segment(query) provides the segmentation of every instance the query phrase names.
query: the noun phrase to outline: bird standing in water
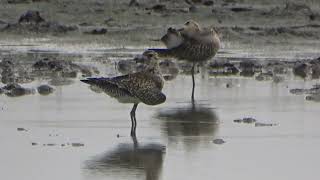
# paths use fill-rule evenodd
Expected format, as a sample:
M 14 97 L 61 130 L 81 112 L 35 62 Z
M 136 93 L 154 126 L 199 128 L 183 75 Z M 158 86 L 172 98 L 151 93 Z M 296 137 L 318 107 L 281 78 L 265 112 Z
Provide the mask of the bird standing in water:
M 145 52 L 144 51 L 143 56 L 150 60 L 150 64 L 145 70 L 138 72 L 121 76 L 109 78 L 101 77 L 103 78 L 88 78 L 80 81 L 95 86 L 97 86 L 102 89 L 105 93 L 111 97 L 115 98 L 121 103 L 132 103 L 134 104 L 130 114 L 132 123 L 131 130 L 131 136 L 134 137 L 136 136 L 136 125 L 137 127 L 135 112 L 139 103 L 141 102 L 148 105 L 157 105 L 166 101 L 166 97 L 161 91 L 163 87 L 164 83 L 163 77 L 161 75 L 159 70 L 158 59 L 157 53 L 149 50 Z
M 167 34 L 162 37 L 161 40 L 167 48 L 165 49 L 149 49 L 157 52 L 160 57 L 171 57 L 175 58 L 179 60 L 184 60 L 192 63 L 192 68 L 191 70 L 193 86 L 192 89 L 192 94 L 191 98 L 194 102 L 194 92 L 195 86 L 194 73 L 195 65 L 198 63 L 204 62 L 210 59 L 215 56 L 220 47 L 220 40 L 216 31 L 212 28 L 202 28 L 196 21 L 190 20 L 185 23 L 183 28 L 178 30 L 171 28 L 167 29 Z

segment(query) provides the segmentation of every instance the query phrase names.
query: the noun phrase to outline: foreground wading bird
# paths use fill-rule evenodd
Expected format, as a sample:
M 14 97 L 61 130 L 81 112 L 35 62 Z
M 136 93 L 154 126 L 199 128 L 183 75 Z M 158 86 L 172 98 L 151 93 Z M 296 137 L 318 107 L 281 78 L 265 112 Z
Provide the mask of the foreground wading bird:
M 166 101 L 166 97 L 161 91 L 163 87 L 164 82 L 163 78 L 160 73 L 158 63 L 157 53 L 153 51 L 148 50 L 142 54 L 151 61 L 149 65 L 145 70 L 139 72 L 116 77 L 106 78 L 105 77 L 99 78 L 88 78 L 80 81 L 95 86 L 97 86 L 102 89 L 105 93 L 111 97 L 116 98 L 119 102 L 124 103 L 132 103 L 134 104 L 130 114 L 132 123 L 131 130 L 131 136 L 136 137 L 136 125 L 137 127 L 135 112 L 139 103 L 141 102 L 148 105 L 157 105 Z
M 160 57 L 173 57 L 179 60 L 184 60 L 192 63 L 192 70 L 191 68 L 193 86 L 192 89 L 192 94 L 191 98 L 194 102 L 194 91 L 195 87 L 194 72 L 195 64 L 203 62 L 208 60 L 215 56 L 220 47 L 220 40 L 216 32 L 213 28 L 201 28 L 197 22 L 190 20 L 185 23 L 183 28 L 178 30 L 171 28 L 167 29 L 167 34 L 162 37 L 161 40 L 167 48 L 165 49 L 150 49 L 158 53 Z

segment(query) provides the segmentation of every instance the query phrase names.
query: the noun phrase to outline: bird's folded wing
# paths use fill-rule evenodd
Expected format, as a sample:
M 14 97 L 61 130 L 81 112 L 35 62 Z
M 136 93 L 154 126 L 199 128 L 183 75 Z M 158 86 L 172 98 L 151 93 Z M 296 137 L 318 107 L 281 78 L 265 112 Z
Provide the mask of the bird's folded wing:
M 84 80 L 81 80 L 81 81 L 89 84 L 98 86 L 102 88 L 112 85 L 113 86 L 117 86 L 115 87 L 126 89 L 125 84 L 124 82 L 128 79 L 128 75 L 123 75 L 125 76 L 120 76 L 112 78 L 107 78 L 103 77 L 99 78 L 88 78 Z
M 138 98 L 144 103 L 148 105 L 157 105 L 162 103 L 166 101 L 166 97 L 160 90 L 156 89 L 143 88 L 145 89 L 140 89 L 132 91 L 131 92 L 132 94 Z

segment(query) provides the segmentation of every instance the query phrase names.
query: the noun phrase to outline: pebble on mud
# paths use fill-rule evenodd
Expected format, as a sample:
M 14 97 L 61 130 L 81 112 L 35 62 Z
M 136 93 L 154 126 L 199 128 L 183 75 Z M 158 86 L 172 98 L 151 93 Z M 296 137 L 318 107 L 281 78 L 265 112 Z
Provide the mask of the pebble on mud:
M 255 125 L 255 127 L 259 127 L 272 126 L 276 126 L 277 124 L 268 123 L 264 123 L 256 122 Z
M 306 95 L 306 99 L 307 101 L 320 102 L 320 94 L 315 94 L 307 96 Z
M 241 119 L 237 119 L 233 120 L 233 122 L 238 123 L 245 123 L 249 124 L 256 123 L 256 119 L 249 117 L 248 117 Z
M 49 146 L 56 146 L 56 144 L 52 143 L 49 143 L 45 145 Z
M 71 143 L 71 146 L 74 147 L 81 147 L 85 145 L 82 143 Z
M 107 29 L 105 28 L 97 28 L 89 31 L 83 32 L 86 34 L 98 35 L 102 35 L 107 33 Z
M 52 93 L 53 93 L 54 90 L 55 89 L 48 85 L 39 85 L 41 86 L 37 87 L 37 90 L 40 95 L 48 95 Z
M 17 131 L 28 131 L 24 128 L 17 128 Z
M 215 139 L 214 138 L 213 143 L 216 144 L 220 145 L 225 143 L 226 142 L 222 139 Z

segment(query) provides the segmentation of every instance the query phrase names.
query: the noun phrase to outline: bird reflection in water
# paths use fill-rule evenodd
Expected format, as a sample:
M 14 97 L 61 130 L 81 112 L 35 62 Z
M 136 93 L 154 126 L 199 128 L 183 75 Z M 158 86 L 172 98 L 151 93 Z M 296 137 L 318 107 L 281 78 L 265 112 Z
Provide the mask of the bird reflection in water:
M 217 132 L 219 125 L 218 118 L 213 108 L 201 104 L 197 104 L 193 102 L 192 103 L 187 105 L 188 106 L 176 107 L 168 110 L 161 111 L 157 114 L 157 118 L 162 120 L 162 127 L 165 134 L 168 137 L 169 143 L 177 143 L 181 140 L 189 149 L 194 148 L 201 143 L 202 140 L 208 140 L 208 138 L 211 140 Z
M 116 148 L 114 150 L 95 157 L 92 159 L 86 161 L 85 165 L 85 169 L 89 171 L 90 174 L 106 176 L 105 175 L 111 176 L 115 176 L 120 177 L 114 179 L 132 179 L 137 178 L 142 180 L 144 175 L 146 180 L 158 180 L 161 174 L 165 151 L 165 146 L 160 144 L 152 143 L 141 144 L 137 141 L 136 137 L 132 137 L 133 143 L 125 143 L 121 144 Z

